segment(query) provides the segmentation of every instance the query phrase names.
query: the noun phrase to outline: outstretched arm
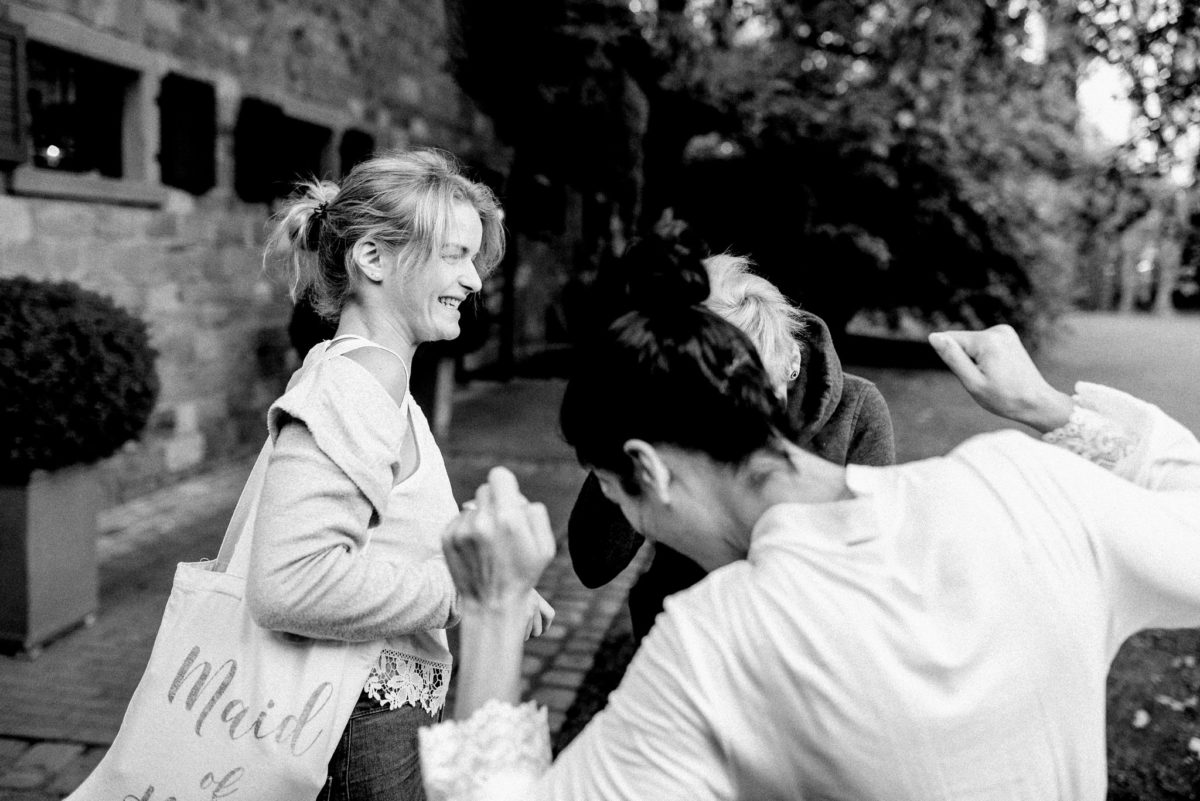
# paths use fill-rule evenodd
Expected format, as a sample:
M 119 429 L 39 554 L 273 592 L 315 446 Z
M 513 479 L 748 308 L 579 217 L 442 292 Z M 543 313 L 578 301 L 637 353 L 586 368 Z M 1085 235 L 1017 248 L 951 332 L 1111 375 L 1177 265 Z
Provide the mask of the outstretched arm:
M 1026 351 L 1014 329 L 1007 325 L 999 325 L 982 331 L 947 331 L 930 334 L 929 341 L 969 394 L 981 407 L 1003 418 L 1028 425 L 1043 434 L 1067 424 L 1074 406 L 1071 397 L 1055 389 L 1046 381 Z
M 1063 462 L 1061 471 L 1045 477 L 1048 483 L 1070 490 L 1068 513 L 1078 517 L 1091 540 L 1094 557 L 1110 601 L 1109 644 L 1113 654 L 1127 636 L 1145 627 L 1190 627 L 1200 624 L 1200 522 L 1200 444 L 1191 432 L 1153 405 L 1113 389 L 1094 384 L 1078 383 L 1074 398 L 1053 389 L 1039 373 L 1010 327 L 1000 326 L 980 332 L 943 332 L 929 339 L 972 397 L 987 410 L 1042 431 L 1045 440 L 1089 459 L 1126 481 L 1118 481 L 1102 474 L 1079 481 L 1086 474 Z
M 982 331 L 949 331 L 932 334 L 929 341 L 979 406 L 1007 419 L 1026 424 L 1043 434 L 1043 439 L 1080 455 L 1138 485 L 1153 490 L 1192 490 L 1200 488 L 1200 446 L 1192 433 L 1155 406 L 1112 388 L 1080 382 L 1073 397 L 1053 388 L 1036 368 L 1012 327 L 1001 325 Z

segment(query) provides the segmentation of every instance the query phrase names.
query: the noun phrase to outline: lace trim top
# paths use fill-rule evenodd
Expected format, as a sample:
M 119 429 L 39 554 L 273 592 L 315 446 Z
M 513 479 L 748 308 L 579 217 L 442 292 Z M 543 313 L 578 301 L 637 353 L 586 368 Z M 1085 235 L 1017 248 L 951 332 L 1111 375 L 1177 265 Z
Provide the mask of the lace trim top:
M 1043 440 L 1072 452 L 1108 470 L 1112 470 L 1136 448 L 1136 439 L 1123 427 L 1109 417 L 1088 407 L 1086 397 L 1076 393 L 1073 397 L 1075 404 L 1068 423 L 1043 435 Z
M 463 722 L 450 721 L 420 729 L 418 734 L 424 782 L 429 801 L 496 801 L 523 798 L 530 784 L 547 771 L 551 763 L 548 720 L 545 708 L 539 708 L 531 701 L 515 707 L 492 699 Z
M 388 709 L 396 709 L 404 705 L 419 706 L 428 714 L 436 717 L 444 707 L 451 674 L 451 664 L 424 659 L 385 648 L 380 654 L 377 664 L 373 667 L 364 688 L 369 697 Z

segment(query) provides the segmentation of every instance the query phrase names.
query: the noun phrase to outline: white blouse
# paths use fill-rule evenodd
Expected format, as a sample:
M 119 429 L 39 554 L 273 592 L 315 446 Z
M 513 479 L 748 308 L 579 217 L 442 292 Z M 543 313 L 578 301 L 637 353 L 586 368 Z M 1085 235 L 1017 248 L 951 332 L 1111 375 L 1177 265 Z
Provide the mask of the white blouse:
M 1080 383 L 1070 424 L 1045 436 L 1056 448 L 1011 430 L 976 436 L 944 457 L 889 468 L 847 467 L 852 499 L 816 505 L 783 504 L 772 508 L 755 525 L 748 559 L 721 568 L 670 600 L 605 708 L 550 768 L 544 718 L 533 707 L 490 703 L 465 722 L 441 724 L 421 732 L 422 765 L 431 801 L 482 799 L 885 799 L 889 801 L 1003 799 L 1102 801 L 1106 793 L 1105 682 L 1109 664 L 1125 637 L 1145 627 L 1200 626 L 1200 446 L 1193 435 L 1155 407 L 1109 388 Z

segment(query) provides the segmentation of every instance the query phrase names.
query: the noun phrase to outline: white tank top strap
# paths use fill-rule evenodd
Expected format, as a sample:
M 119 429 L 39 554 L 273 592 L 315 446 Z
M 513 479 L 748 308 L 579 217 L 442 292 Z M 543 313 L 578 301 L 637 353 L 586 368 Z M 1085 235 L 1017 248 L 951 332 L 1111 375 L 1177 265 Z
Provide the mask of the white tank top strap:
M 343 355 L 357 349 L 365 347 L 372 347 L 386 351 L 398 359 L 404 371 L 406 384 L 411 385 L 411 377 L 408 366 L 404 359 L 395 351 L 357 334 L 342 334 L 331 340 L 326 350 L 325 356 Z M 406 393 L 406 398 L 411 396 L 411 392 Z

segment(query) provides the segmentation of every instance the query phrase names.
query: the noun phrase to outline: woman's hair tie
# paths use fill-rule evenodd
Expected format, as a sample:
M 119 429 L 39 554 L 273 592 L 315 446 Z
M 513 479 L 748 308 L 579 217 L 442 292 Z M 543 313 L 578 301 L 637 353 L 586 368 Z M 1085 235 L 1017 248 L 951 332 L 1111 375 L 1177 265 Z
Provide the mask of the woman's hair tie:
M 313 208 L 307 224 L 304 240 L 304 245 L 307 250 L 315 252 L 319 249 L 320 235 L 326 216 L 329 204 L 329 200 L 320 200 Z

